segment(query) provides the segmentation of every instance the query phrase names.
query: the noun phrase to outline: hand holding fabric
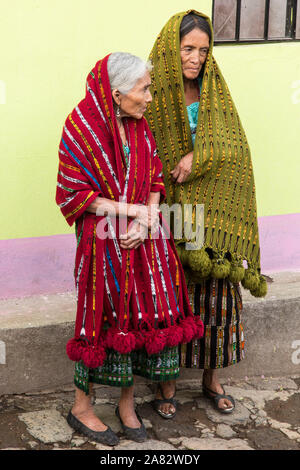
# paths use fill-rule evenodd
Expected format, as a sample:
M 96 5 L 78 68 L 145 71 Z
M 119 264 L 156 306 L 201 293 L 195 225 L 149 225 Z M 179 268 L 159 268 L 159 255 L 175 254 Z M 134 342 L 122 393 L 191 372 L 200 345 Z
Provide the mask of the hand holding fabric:
M 191 173 L 192 169 L 193 157 L 193 152 L 190 152 L 182 158 L 172 171 L 170 172 L 175 183 L 181 183 L 185 182 L 188 177 Z

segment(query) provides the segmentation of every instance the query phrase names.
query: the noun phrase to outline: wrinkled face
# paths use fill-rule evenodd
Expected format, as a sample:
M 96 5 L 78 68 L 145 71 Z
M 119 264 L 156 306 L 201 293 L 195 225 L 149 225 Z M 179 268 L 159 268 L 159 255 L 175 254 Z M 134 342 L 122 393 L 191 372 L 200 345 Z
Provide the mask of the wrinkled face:
M 143 77 L 137 81 L 135 85 L 127 95 L 119 93 L 119 102 L 115 99 L 118 105 L 119 103 L 121 113 L 121 117 L 128 116 L 137 119 L 141 119 L 147 108 L 147 105 L 152 101 L 152 97 L 149 89 L 151 84 L 150 73 L 147 71 Z
M 180 50 L 182 69 L 183 75 L 185 79 L 193 80 L 197 78 L 205 62 L 209 49 L 209 36 L 198 28 L 194 28 L 194 29 L 183 37 L 180 44 Z

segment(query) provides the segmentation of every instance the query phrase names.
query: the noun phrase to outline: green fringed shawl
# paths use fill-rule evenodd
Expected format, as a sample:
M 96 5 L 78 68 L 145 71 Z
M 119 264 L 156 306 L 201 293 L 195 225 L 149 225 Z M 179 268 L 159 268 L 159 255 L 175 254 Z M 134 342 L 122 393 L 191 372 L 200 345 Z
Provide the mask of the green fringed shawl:
M 213 32 L 210 20 L 206 15 L 192 10 L 174 15 L 166 24 L 157 38 L 149 58 L 153 64 L 152 77 L 152 91 L 153 100 L 146 115 L 147 120 L 154 135 L 163 167 L 168 204 L 193 204 L 193 231 L 196 231 L 196 204 L 204 204 L 204 247 L 196 250 L 185 250 L 185 242 L 193 241 L 183 236 L 181 240 L 175 240 L 186 274 L 196 280 L 209 277 L 222 278 L 228 277 L 233 282 L 240 282 L 255 296 L 260 297 L 266 295 L 267 287 L 265 279 L 260 273 L 260 255 L 254 177 L 249 146 L 245 133 L 225 80 L 212 54 L 213 44 Z M 194 150 L 192 141 L 185 100 L 180 53 L 180 25 L 183 17 L 191 11 L 207 20 L 211 28 L 212 38 L 204 69 L 198 121 Z M 173 183 L 170 173 L 183 156 L 192 151 L 194 156 L 191 174 L 184 184 Z M 247 261 L 247 270 L 243 266 L 243 260 Z

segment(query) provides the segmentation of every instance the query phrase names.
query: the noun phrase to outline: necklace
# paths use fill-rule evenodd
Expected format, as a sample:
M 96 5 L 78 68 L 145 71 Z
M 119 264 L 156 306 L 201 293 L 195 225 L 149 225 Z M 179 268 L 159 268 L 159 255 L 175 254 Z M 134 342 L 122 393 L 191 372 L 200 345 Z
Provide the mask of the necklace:
M 120 135 L 123 146 L 128 146 L 128 143 L 126 137 L 125 129 L 123 123 L 121 119 L 119 121 L 117 117 L 116 118 L 117 123 L 120 133 Z M 125 144 L 124 142 L 125 139 Z

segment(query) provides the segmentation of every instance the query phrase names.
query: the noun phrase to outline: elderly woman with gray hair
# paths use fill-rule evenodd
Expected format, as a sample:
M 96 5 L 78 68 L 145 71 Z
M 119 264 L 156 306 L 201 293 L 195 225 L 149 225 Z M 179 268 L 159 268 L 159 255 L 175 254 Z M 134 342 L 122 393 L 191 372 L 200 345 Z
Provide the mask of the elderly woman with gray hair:
M 146 429 L 134 406 L 134 374 L 159 382 L 174 380 L 179 376 L 178 345 L 203 336 L 203 323 L 194 319 L 190 306 L 182 267 L 175 249 L 174 241 L 158 207 L 160 200 L 165 197 L 162 169 L 153 138 L 143 114 L 151 101 L 149 65 L 133 55 L 125 53 L 114 53 L 97 62 L 87 78 L 85 97 L 68 116 L 65 123 L 59 149 L 59 165 L 56 201 L 69 225 L 75 224 L 77 244 L 74 274 L 77 299 L 77 310 L 74 337 L 68 341 L 66 349 L 69 358 L 75 362 L 75 402 L 67 418 L 69 425 L 92 440 L 113 446 L 118 443 L 118 436 L 94 414 L 91 402 L 93 383 L 121 387 L 121 396 L 115 412 L 121 422 L 123 431 L 127 438 L 140 442 L 146 439 Z

